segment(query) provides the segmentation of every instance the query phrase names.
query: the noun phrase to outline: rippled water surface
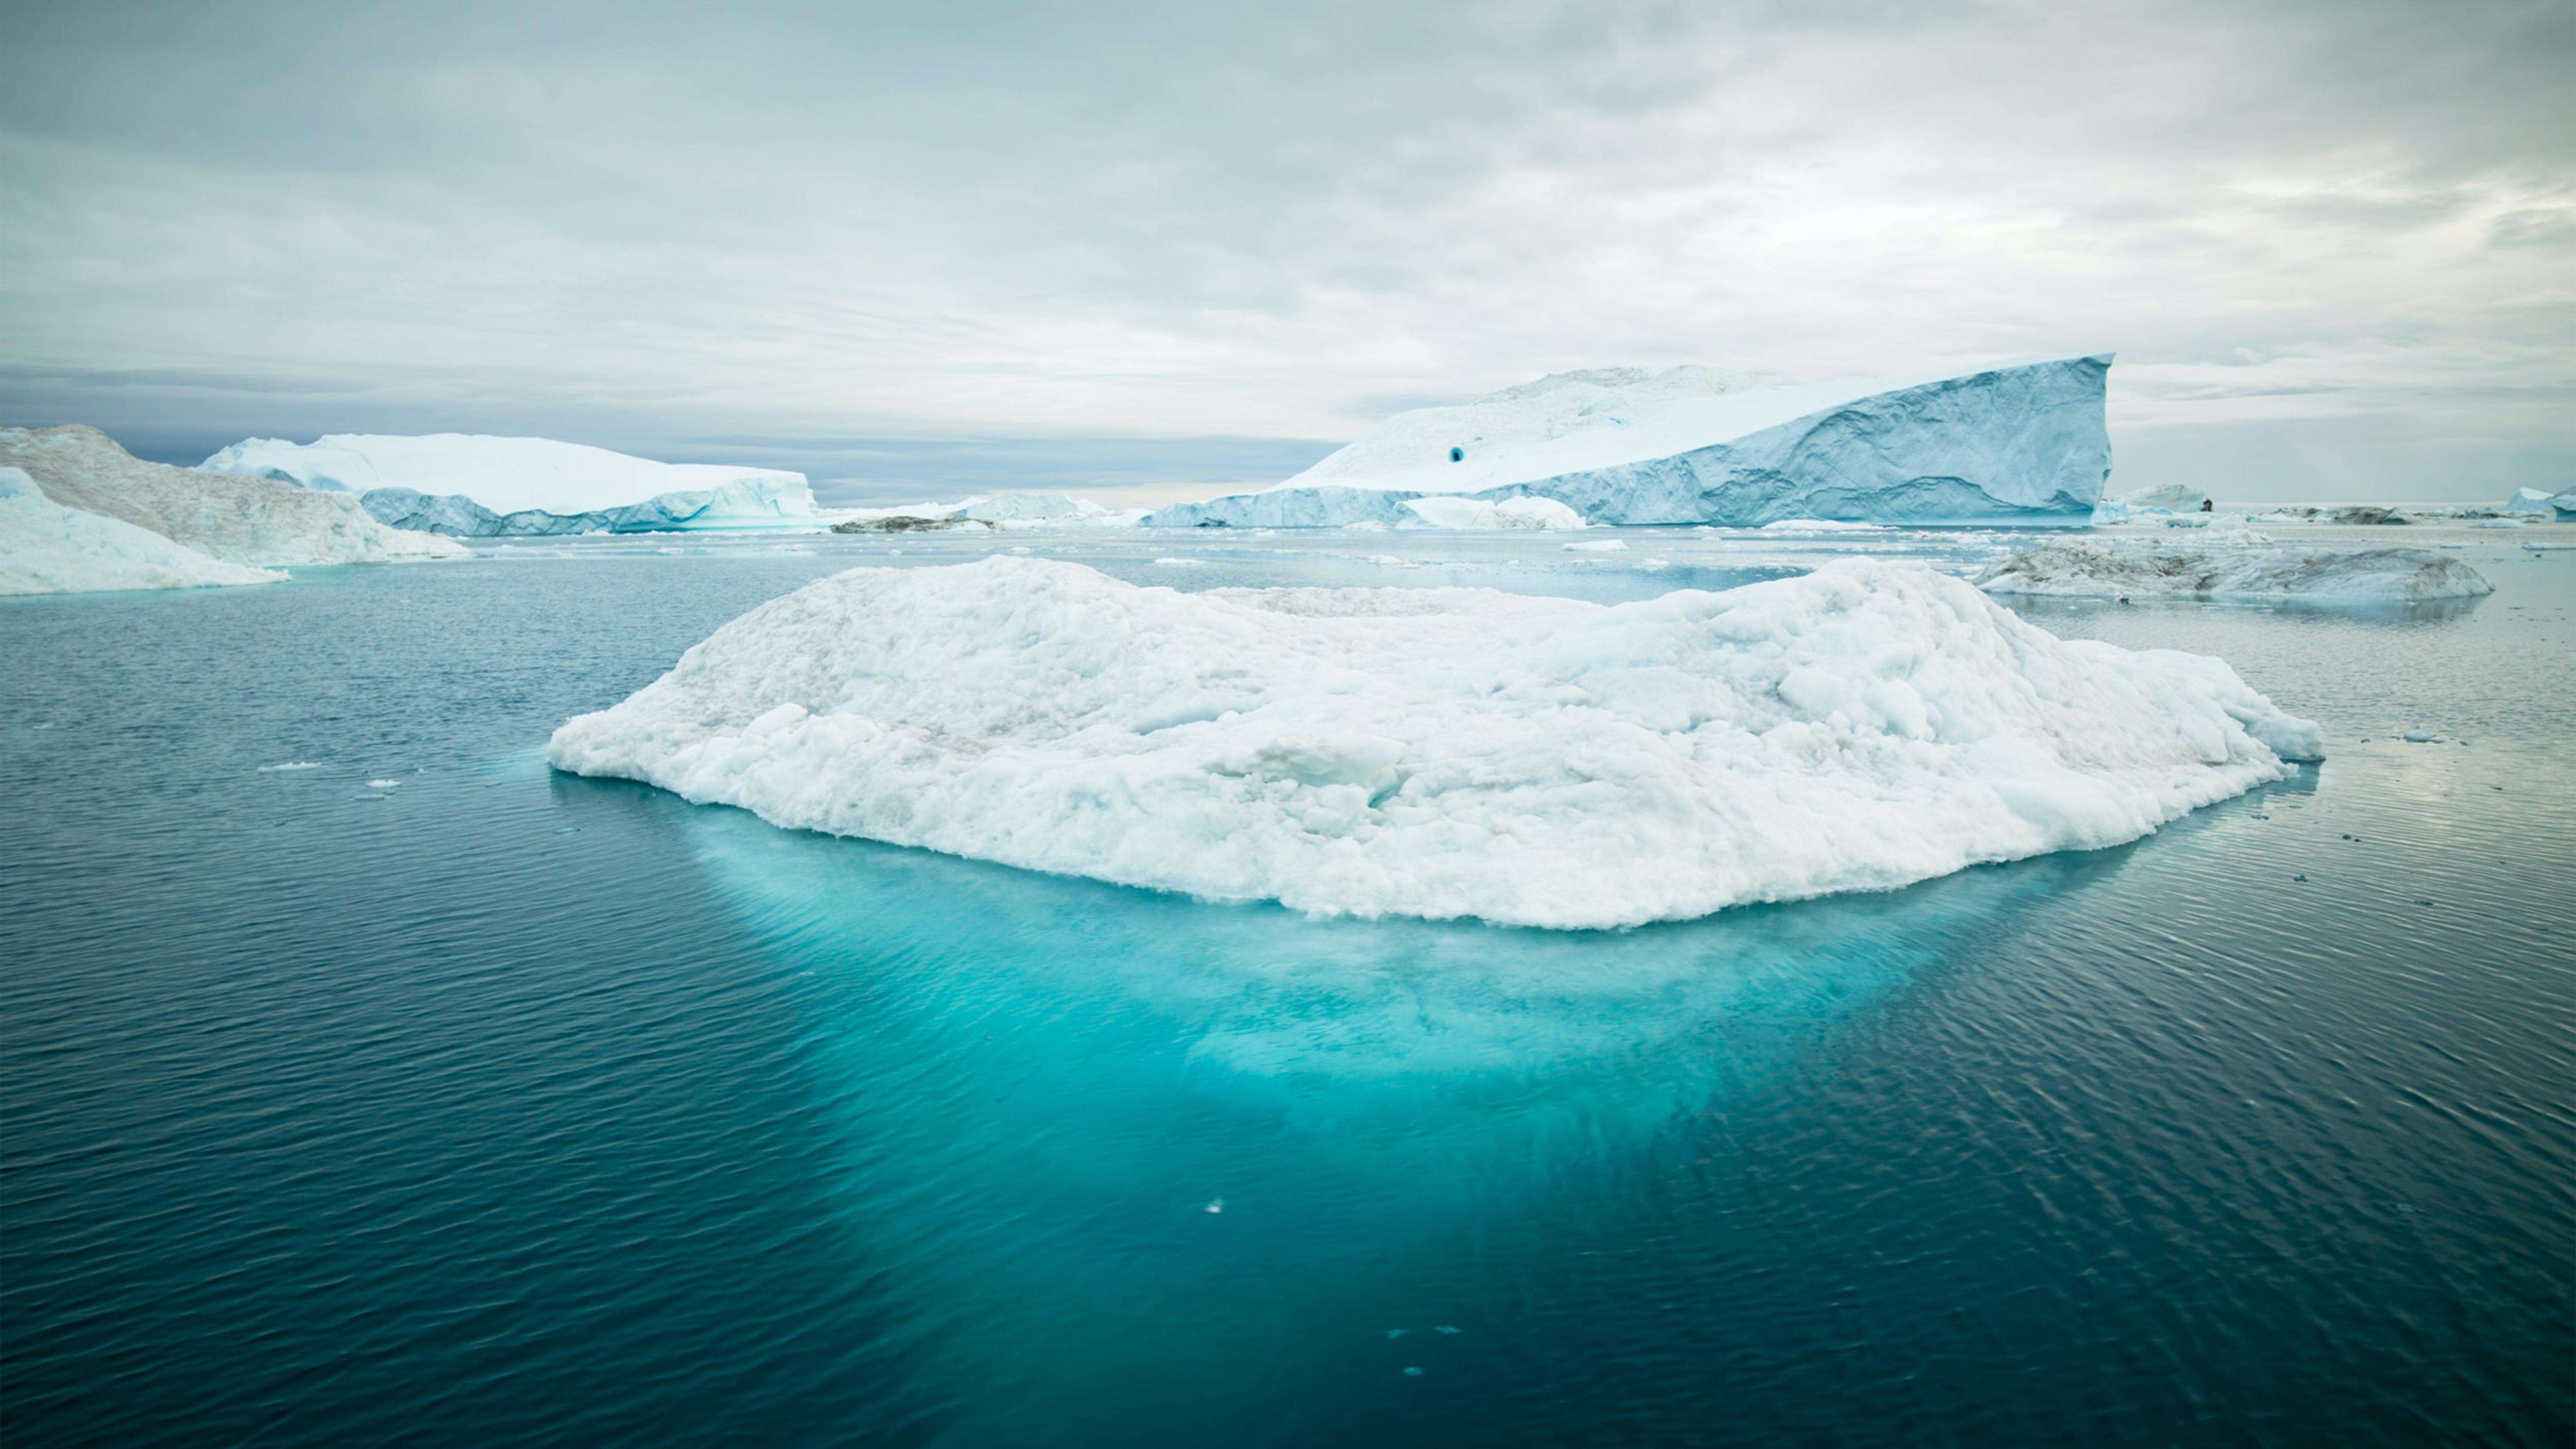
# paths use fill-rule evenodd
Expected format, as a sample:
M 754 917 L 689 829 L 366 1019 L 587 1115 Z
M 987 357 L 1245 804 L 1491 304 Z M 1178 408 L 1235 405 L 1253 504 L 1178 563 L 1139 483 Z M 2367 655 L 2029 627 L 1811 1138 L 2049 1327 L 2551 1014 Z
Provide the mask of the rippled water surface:
M 1016 543 L 1154 583 L 1471 583 L 1612 600 L 1772 576 L 1811 564 L 1825 543 L 1640 533 L 1622 555 L 1569 555 L 1546 539 L 1025 537 L 518 549 L 451 566 L 310 571 L 278 588 L 0 603 L 0 1418 L 12 1443 L 1873 1444 L 2566 1444 L 2576 1427 L 2576 557 L 2460 532 L 2494 597 L 2416 613 L 2189 605 L 2032 607 L 2056 632 L 2214 652 L 2330 735 L 2329 762 L 2124 848 L 1976 870 L 1917 887 L 1608 935 L 1305 920 L 776 829 L 636 786 L 551 776 L 538 750 L 562 717 L 619 699 L 740 610 L 839 566 L 938 563 Z M 1860 546 L 1958 565 L 2007 541 L 1893 537 Z

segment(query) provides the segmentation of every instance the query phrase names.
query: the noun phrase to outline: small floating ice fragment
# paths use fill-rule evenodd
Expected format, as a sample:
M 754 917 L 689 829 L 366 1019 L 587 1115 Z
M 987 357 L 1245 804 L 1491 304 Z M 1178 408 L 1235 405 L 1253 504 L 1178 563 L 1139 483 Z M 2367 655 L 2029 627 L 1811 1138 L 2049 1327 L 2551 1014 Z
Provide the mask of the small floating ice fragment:
M 1414 1377 L 1424 1376 L 1424 1369 L 1418 1366 L 1407 1366 L 1401 1371 L 1405 1376 Z
M 298 772 L 322 768 L 321 763 L 312 761 L 289 761 L 259 766 L 257 772 L 266 773 Z
M 1434 1325 L 1433 1332 L 1444 1335 L 1457 1335 L 1463 1331 L 1455 1326 L 1445 1325 Z
M 2433 732 L 2421 730 L 2405 731 L 2401 738 L 2406 742 L 2413 743 L 2429 743 L 2438 742 L 2440 737 Z
M 1221 1214 L 1224 1209 L 1224 1199 L 1220 1197 L 1211 1201 L 1204 1206 L 1203 1211 L 1208 1214 Z
M 398 780 L 388 778 L 370 779 L 367 783 L 368 788 L 379 790 L 390 790 L 398 787 L 402 782 Z
M 1574 552 L 1602 552 L 1625 551 L 1628 546 L 1624 541 L 1613 539 L 1568 543 L 1561 546 L 1563 550 Z

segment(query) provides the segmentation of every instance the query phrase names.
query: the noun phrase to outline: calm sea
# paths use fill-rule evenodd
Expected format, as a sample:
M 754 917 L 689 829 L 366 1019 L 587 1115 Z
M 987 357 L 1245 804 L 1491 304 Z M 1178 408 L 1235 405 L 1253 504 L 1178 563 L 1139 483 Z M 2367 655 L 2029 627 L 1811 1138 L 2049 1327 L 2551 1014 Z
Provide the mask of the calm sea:
M 2461 533 L 2499 591 L 2471 606 L 2404 612 L 2177 605 L 2034 608 L 2057 632 L 2213 652 L 2330 735 L 2327 763 L 2120 849 L 1976 870 L 1914 888 L 1607 935 L 1311 920 L 784 831 L 640 787 L 552 776 L 539 751 L 561 718 L 619 700 L 742 609 L 850 563 L 937 563 L 1015 542 L 1153 582 L 1472 583 L 1618 599 L 1799 567 L 1794 547 L 1640 535 L 1627 555 L 1569 556 L 1541 539 L 1045 539 L 576 546 L 422 568 L 313 570 L 278 588 L 0 601 L 0 1427 L 12 1444 L 1209 1444 L 2566 1445 L 2576 1418 L 2576 557 Z

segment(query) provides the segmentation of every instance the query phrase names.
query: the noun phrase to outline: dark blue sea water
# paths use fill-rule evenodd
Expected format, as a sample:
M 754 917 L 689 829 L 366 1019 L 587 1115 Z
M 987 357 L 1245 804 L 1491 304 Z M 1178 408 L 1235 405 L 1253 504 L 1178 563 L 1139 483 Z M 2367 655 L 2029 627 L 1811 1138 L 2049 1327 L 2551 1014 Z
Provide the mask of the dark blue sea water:
M 279 588 L 7 601 L 0 613 L 0 1418 L 10 1444 L 2431 1444 L 2568 1444 L 2576 1414 L 2576 555 L 2479 550 L 2499 593 L 2470 607 L 2402 614 L 2175 605 L 2037 610 L 2058 632 L 2211 651 L 2331 734 L 2328 763 L 2121 849 L 1977 870 L 1914 888 L 1609 935 L 1304 920 L 775 829 L 636 786 L 551 776 L 538 751 L 562 717 L 619 699 L 740 610 L 850 561 L 937 562 L 956 548 L 596 551 L 405 569 L 314 570 Z M 1759 575 L 1711 552 L 1658 573 L 1464 544 L 1412 569 L 1238 547 L 1196 571 L 1111 545 L 1048 548 L 1167 583 L 1483 581 L 1611 598 Z

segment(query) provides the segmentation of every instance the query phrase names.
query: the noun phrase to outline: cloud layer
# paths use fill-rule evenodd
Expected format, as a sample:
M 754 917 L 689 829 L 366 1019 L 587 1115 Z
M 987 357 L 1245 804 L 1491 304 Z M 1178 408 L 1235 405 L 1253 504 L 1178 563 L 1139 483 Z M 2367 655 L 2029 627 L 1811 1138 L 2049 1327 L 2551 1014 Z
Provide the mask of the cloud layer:
M 546 433 L 670 456 L 762 455 L 900 491 L 949 481 L 1245 482 L 1280 476 L 1391 407 L 1470 394 L 1571 366 L 1698 361 L 1798 378 L 1908 371 L 1952 360 L 2113 348 L 2119 487 L 2185 480 L 2232 496 L 2483 496 L 2576 472 L 2576 103 L 2576 13 L 2562 3 L 2225 7 L 1540 4 L 799 7 L 148 5 L 96 1 L 14 15 L 1 57 L 0 410 L 12 421 L 90 420 L 174 455 L 254 432 L 462 429 Z

